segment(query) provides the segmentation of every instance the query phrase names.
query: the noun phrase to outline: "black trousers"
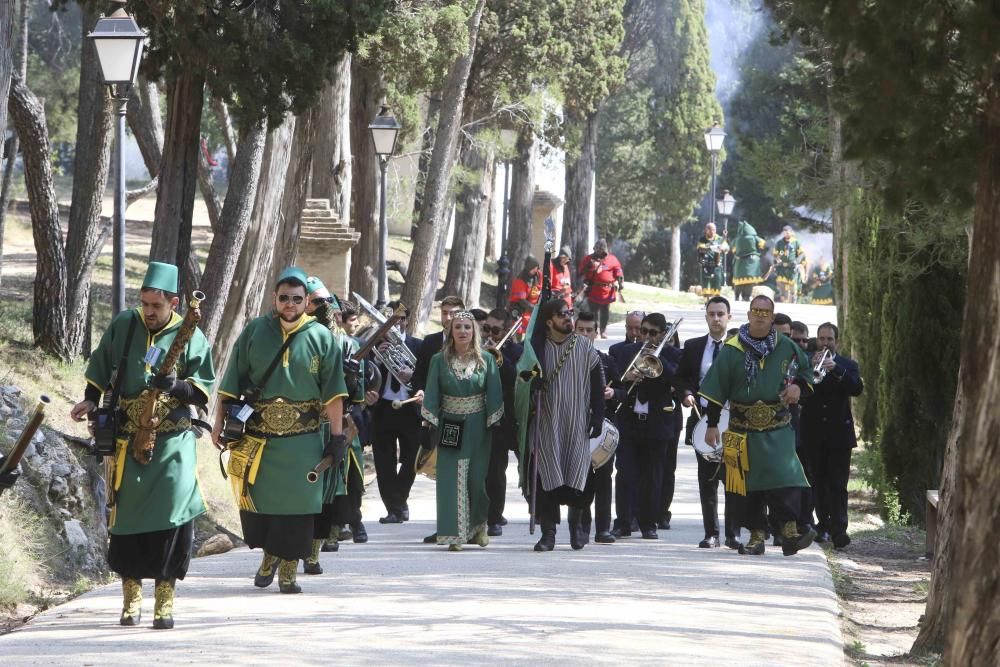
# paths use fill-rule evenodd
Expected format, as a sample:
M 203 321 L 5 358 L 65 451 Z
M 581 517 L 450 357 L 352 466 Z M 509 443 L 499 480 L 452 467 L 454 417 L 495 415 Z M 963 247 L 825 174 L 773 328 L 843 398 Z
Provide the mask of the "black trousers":
M 801 489 L 800 511 L 798 521 L 801 533 L 804 527 L 815 525 L 814 513 L 815 507 L 815 496 L 814 492 L 816 483 L 812 470 L 812 465 L 804 448 L 795 450 L 797 453 L 810 486 L 806 488 Z
M 596 315 L 598 327 L 598 332 L 603 333 L 605 332 L 608 325 L 610 313 L 610 304 L 598 304 L 588 300 L 588 308 L 591 313 Z
M 373 445 L 373 453 L 379 493 L 387 512 L 399 514 L 405 506 L 415 477 L 414 465 L 419 444 L 419 414 L 412 404 L 404 406 L 402 410 L 393 410 L 389 400 L 380 399 L 375 408 L 375 439 Z
M 607 532 L 611 531 L 612 517 L 612 507 L 613 493 L 612 474 L 614 467 L 614 457 L 592 474 L 594 480 L 595 526 L 595 533 Z
M 245 543 L 251 548 L 261 548 L 267 553 L 285 560 L 304 559 L 311 555 L 312 542 L 315 529 L 315 514 L 295 515 L 282 515 L 262 514 L 245 511 L 239 511 Z
M 662 491 L 664 460 L 668 442 L 674 438 L 670 431 L 665 436 L 652 434 L 645 421 L 639 421 L 632 413 L 621 419 L 620 431 L 621 441 L 616 456 L 621 457 L 616 492 L 616 513 L 619 526 L 626 528 L 630 524 L 633 514 L 637 514 L 640 530 L 654 530 L 662 511 Z M 633 500 L 633 490 L 637 490 L 637 502 Z
M 583 492 L 565 485 L 549 491 L 543 490 L 540 477 L 537 481 L 537 499 L 535 509 L 537 523 L 543 527 L 553 527 L 560 523 L 560 506 L 565 504 L 569 507 L 584 510 L 588 512 L 594 499 L 594 473 L 591 469 Z
M 486 492 L 489 499 L 488 524 L 499 524 L 504 512 L 507 486 L 507 478 L 506 473 L 509 461 L 509 451 L 513 448 L 516 455 L 519 459 L 519 452 L 516 447 L 516 434 L 510 429 L 501 428 L 495 431 L 492 439 L 489 465 L 486 480 Z
M 777 527 L 789 521 L 796 521 L 800 511 L 801 497 L 801 487 L 782 487 L 773 489 L 758 491 L 748 491 L 745 503 L 743 525 L 752 530 L 765 530 L 769 519 L 773 521 Z
M 847 487 L 850 471 L 851 448 L 841 446 L 833 446 L 825 443 L 810 450 L 809 455 L 811 471 L 813 476 L 815 505 L 817 520 L 817 528 L 834 536 L 845 533 L 848 526 L 848 496 Z
M 660 515 L 665 518 L 670 515 L 670 509 L 674 495 L 678 448 L 678 440 L 674 438 L 667 442 L 664 452 L 662 472 L 661 497 L 661 506 Z
M 332 505 L 333 509 L 333 524 L 344 526 L 353 526 L 361 522 L 362 518 L 361 506 L 364 493 L 364 482 L 362 473 L 353 465 L 348 465 L 347 494 L 336 496 Z
M 712 462 L 705 459 L 696 452 L 699 494 L 703 520 L 704 533 L 706 537 L 721 535 L 718 516 L 718 486 L 722 481 L 724 491 L 725 465 L 720 462 Z M 729 492 L 724 492 L 725 499 L 724 514 L 724 536 L 728 539 L 735 539 L 738 533 L 742 512 L 743 497 Z
M 109 568 L 123 578 L 164 580 L 173 579 L 184 579 L 190 564 L 194 533 L 192 520 L 178 527 L 145 533 L 121 535 L 110 534 L 108 557 Z

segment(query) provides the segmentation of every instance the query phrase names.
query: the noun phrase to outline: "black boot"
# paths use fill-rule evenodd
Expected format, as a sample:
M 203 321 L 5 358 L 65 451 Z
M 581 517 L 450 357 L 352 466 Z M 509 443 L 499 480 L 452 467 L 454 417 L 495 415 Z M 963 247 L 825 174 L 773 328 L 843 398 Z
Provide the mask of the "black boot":
M 553 550 L 555 545 L 556 528 L 554 524 L 542 526 L 542 535 L 541 537 L 534 547 L 534 550 L 540 552 Z
M 589 542 L 589 530 L 590 522 L 588 517 L 589 511 L 570 507 L 567 512 L 567 516 L 570 535 L 571 546 L 575 550 L 583 549 L 585 545 Z

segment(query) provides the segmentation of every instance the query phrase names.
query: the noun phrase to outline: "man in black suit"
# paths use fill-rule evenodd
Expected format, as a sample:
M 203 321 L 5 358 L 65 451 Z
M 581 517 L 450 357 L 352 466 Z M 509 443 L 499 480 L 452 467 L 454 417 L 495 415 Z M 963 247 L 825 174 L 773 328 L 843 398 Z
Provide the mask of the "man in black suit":
M 631 311 L 626 314 L 625 325 L 625 340 L 609 346 L 608 355 L 614 364 L 616 371 L 616 377 L 629 366 L 635 354 L 634 343 L 642 342 L 641 329 L 642 320 L 647 314 L 643 311 Z M 620 485 L 625 478 L 631 478 L 637 475 L 636 471 L 622 470 L 621 466 L 626 465 L 635 460 L 635 457 L 615 456 L 616 479 Z M 634 513 L 623 527 L 631 531 L 639 531 L 636 515 Z M 631 506 L 634 510 L 638 505 L 637 489 L 633 488 L 631 492 Z M 619 520 L 615 519 L 614 525 L 616 529 L 622 527 Z
M 684 345 L 679 370 L 682 385 L 683 405 L 690 408 L 698 402 L 698 411 L 703 414 L 706 407 L 706 400 L 696 398 L 701 382 L 726 340 L 727 330 L 731 317 L 730 304 L 723 296 L 713 296 L 706 304 L 705 318 L 709 329 L 709 334 L 687 340 Z M 703 516 L 704 538 L 699 544 L 700 548 L 719 547 L 718 492 L 719 481 L 724 480 L 725 466 L 720 462 L 710 462 L 696 451 L 700 502 Z M 739 549 L 739 502 L 734 494 L 726 493 L 724 517 L 725 545 L 733 549 Z M 685 443 L 693 446 L 692 433 L 700 418 L 693 408 L 686 424 Z
M 429 444 L 430 428 L 421 425 L 419 418 L 419 405 L 421 404 L 432 357 L 443 349 L 444 337 L 455 314 L 466 309 L 464 302 L 458 296 L 445 296 L 440 305 L 440 322 L 442 330 L 426 336 L 423 340 L 417 358 L 411 385 L 415 394 L 422 399 L 415 403 L 418 416 L 418 423 L 413 429 L 412 433 L 418 433 L 417 442 L 425 442 L 425 448 Z M 437 533 L 424 537 L 424 543 L 431 544 L 436 544 Z
M 627 390 L 636 381 L 636 389 L 626 396 L 617 416 L 620 440 L 617 456 L 628 460 L 619 467 L 616 494 L 617 527 L 612 534 L 616 537 L 628 537 L 632 532 L 629 525 L 633 510 L 637 510 L 639 528 L 644 539 L 658 539 L 657 524 L 662 512 L 662 485 L 664 461 L 668 444 L 677 437 L 674 427 L 672 383 L 676 382 L 680 351 L 666 344 L 658 355 L 663 371 L 658 377 L 645 379 L 634 369 L 623 375 L 620 385 Z M 666 333 L 667 325 L 665 317 L 658 313 L 650 313 L 643 318 L 640 331 L 646 343 L 632 343 L 625 352 L 631 362 L 644 344 L 657 346 Z M 633 509 L 633 488 L 638 491 L 638 507 Z
M 506 473 L 511 449 L 518 454 L 514 400 L 514 389 L 516 378 L 516 366 L 523 350 L 521 345 L 509 338 L 501 350 L 502 364 L 499 368 L 504 402 L 504 415 L 492 438 L 491 445 L 491 453 L 486 480 L 486 490 L 490 501 L 487 520 L 487 535 L 492 536 L 502 536 L 502 527 L 508 522 L 503 516 L 505 505 L 507 485 Z M 513 325 L 507 312 L 501 308 L 489 312 L 481 327 L 483 344 L 488 348 L 494 348 Z
M 415 476 L 414 466 L 419 443 L 417 435 L 421 420 L 417 402 L 407 404 L 396 410 L 391 406 L 394 400 L 408 400 L 414 390 L 408 383 L 413 379 L 405 370 L 399 378 L 392 375 L 385 366 L 380 364 L 382 383 L 378 390 L 378 399 L 373 408 L 374 437 L 373 454 L 379 493 L 387 512 L 386 516 L 379 519 L 382 524 L 401 523 L 409 519 L 408 498 Z M 407 347 L 418 359 L 422 348 L 420 339 L 407 335 L 404 340 Z M 379 350 L 385 350 L 389 344 L 385 341 L 378 343 Z M 397 300 L 387 304 L 393 310 L 400 304 Z M 406 320 L 404 316 L 399 325 L 401 330 L 405 330 Z
M 817 343 L 819 347 L 811 362 L 818 365 L 825 349 L 832 354 L 820 367 L 825 375 L 814 387 L 814 393 L 803 401 L 801 421 L 803 444 L 813 477 L 817 522 L 818 542 L 832 538 L 833 545 L 840 550 L 851 542 L 847 534 L 848 520 L 848 485 L 851 451 L 857 444 L 850 399 L 862 394 L 863 385 L 858 365 L 855 361 L 836 352 L 839 333 L 837 326 L 831 323 L 824 323 L 817 329 Z

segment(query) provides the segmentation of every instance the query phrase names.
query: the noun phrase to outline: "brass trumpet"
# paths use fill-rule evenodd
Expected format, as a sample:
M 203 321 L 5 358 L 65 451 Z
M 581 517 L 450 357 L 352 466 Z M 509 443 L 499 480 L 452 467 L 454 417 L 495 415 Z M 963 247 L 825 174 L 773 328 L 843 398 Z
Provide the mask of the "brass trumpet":
M 813 369 L 813 385 L 819 384 L 825 377 L 828 371 L 822 367 L 826 361 L 832 358 L 832 354 L 829 348 L 824 348 L 823 354 L 818 362 Z
M 491 347 L 483 347 L 483 351 L 490 353 L 494 358 L 498 367 L 502 366 L 503 362 L 503 358 L 501 350 L 502 348 L 518 330 L 521 324 L 520 319 L 517 319 L 510 329 L 505 334 L 495 346 Z

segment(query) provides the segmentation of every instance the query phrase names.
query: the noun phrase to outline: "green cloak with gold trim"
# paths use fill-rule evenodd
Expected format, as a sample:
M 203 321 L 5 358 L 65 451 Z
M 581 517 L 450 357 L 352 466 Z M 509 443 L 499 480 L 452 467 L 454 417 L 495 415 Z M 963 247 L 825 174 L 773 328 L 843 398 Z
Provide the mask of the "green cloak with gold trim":
M 282 434 L 266 436 L 249 488 L 249 501 L 243 509 L 262 514 L 294 515 L 315 514 L 321 512 L 324 484 L 307 482 L 306 475 L 321 460 L 324 447 L 320 416 L 328 404 L 347 395 L 342 366 L 342 350 L 328 329 L 310 316 L 303 315 L 295 328 L 286 334 L 275 314 L 255 318 L 246 327 L 237 340 L 219 391 L 222 396 L 235 400 L 255 387 L 259 400 L 247 423 L 247 432 Z M 264 387 L 260 387 L 259 382 L 286 338 L 293 331 L 296 335 Z
M 348 493 L 347 482 L 351 467 L 363 481 L 364 477 L 363 448 L 359 434 L 351 442 L 344 459 L 336 469 L 331 468 L 325 482 L 327 486 L 324 492 L 324 504 L 331 504 L 336 496 L 342 496 Z M 366 361 L 362 361 L 359 370 L 357 388 L 353 395 L 345 402 L 344 413 L 348 415 L 351 405 L 364 405 L 365 385 L 365 365 Z M 342 356 L 353 355 L 361 346 L 357 340 L 339 329 L 332 332 L 337 345 L 341 346 Z M 328 428 L 326 422 L 323 427 Z
M 123 355 L 130 321 L 136 322 L 122 370 L 119 406 L 127 418 L 119 421 L 119 444 L 115 459 L 115 476 L 108 482 L 117 487 L 117 496 L 109 528 L 111 533 L 120 535 L 144 533 L 174 528 L 185 524 L 206 511 L 196 475 L 196 439 L 191 427 L 189 408 L 173 398 L 162 398 L 156 414 L 160 417 L 152 462 L 144 465 L 137 463 L 130 454 L 130 441 L 137 428 L 139 404 L 136 400 L 146 388 L 158 366 L 146 364 L 147 351 L 154 346 L 159 350 L 158 360 L 164 359 L 184 320 L 174 312 L 165 327 L 154 333 L 147 328 L 140 308 L 121 312 L 115 316 L 89 360 L 85 374 L 87 382 L 103 392 L 110 386 L 113 374 Z M 203 333 L 196 328 L 174 367 L 177 378 L 188 382 L 208 400 L 216 381 L 210 347 Z
M 734 263 L 733 268 L 733 286 L 757 285 L 763 281 L 760 257 L 766 246 L 766 240 L 758 236 L 754 227 L 746 221 L 740 221 L 733 242 Z
M 750 405 L 758 402 L 775 403 L 784 387 L 789 365 L 794 361 L 798 366 L 795 377 L 811 383 L 811 368 L 805 351 L 782 334 L 778 334 L 775 349 L 759 363 L 753 383 L 749 384 L 744 366 L 745 350 L 736 335 L 725 344 L 700 385 L 700 395 L 721 406 L 729 402 Z M 731 421 L 730 431 L 746 432 L 747 438 L 748 467 L 745 486 L 750 492 L 785 487 L 805 487 L 809 486 L 795 450 L 795 432 L 790 424 L 769 431 L 744 431 L 734 428 Z

